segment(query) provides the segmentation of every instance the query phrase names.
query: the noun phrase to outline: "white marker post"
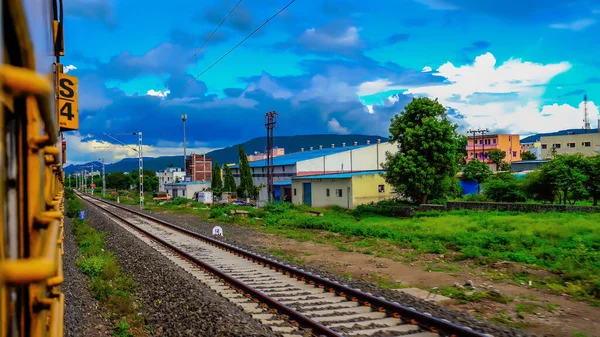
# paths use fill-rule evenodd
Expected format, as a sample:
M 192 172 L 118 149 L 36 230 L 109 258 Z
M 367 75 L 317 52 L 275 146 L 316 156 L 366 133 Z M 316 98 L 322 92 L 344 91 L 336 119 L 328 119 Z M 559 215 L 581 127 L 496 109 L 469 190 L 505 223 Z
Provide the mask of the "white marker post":
M 223 231 L 221 227 L 219 226 L 215 226 L 212 230 L 212 235 L 217 236 L 223 236 Z

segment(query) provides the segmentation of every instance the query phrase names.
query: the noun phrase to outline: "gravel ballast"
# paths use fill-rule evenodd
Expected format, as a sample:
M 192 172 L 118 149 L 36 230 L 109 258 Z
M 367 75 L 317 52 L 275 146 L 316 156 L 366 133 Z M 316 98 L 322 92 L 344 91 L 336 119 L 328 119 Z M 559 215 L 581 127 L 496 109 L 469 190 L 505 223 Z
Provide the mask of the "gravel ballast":
M 487 321 L 481 321 L 467 314 L 429 302 L 401 292 L 382 288 L 375 284 L 360 280 L 350 280 L 316 268 L 288 261 L 275 256 L 268 252 L 248 244 L 244 239 L 253 235 L 257 232 L 250 228 L 234 225 L 211 223 L 195 220 L 195 216 L 191 215 L 157 213 L 144 210 L 141 212 L 174 224 L 203 235 L 211 235 L 213 226 L 220 225 L 227 235 L 221 239 L 223 241 L 283 263 L 323 276 L 351 287 L 400 304 L 407 307 L 411 307 L 422 312 L 431 313 L 434 317 L 446 319 L 453 323 L 473 328 L 474 330 L 498 337 L 534 336 L 533 334 L 518 329 L 503 327 Z M 139 207 L 123 205 L 139 212 Z
M 94 206 L 85 203 L 90 223 L 96 230 L 109 233 L 105 239 L 105 247 L 116 254 L 120 265 L 125 272 L 129 273 L 138 286 L 134 295 L 136 299 L 142 302 L 142 306 L 147 316 L 147 324 L 151 325 L 150 336 L 204 336 L 227 337 L 248 336 L 246 337 L 263 336 L 268 337 L 281 335 L 262 325 L 233 303 L 222 297 L 126 230 L 103 214 Z
M 63 271 L 65 280 L 61 287 L 61 291 L 65 294 L 64 337 L 79 337 L 84 336 L 88 337 L 110 336 L 110 330 L 112 330 L 112 324 L 102 316 L 102 309 L 101 305 L 91 294 L 89 290 L 89 278 L 79 270 L 75 263 L 80 256 L 77 246 L 75 242 L 75 238 L 71 231 L 73 224 L 71 218 L 65 217 L 64 239 Z

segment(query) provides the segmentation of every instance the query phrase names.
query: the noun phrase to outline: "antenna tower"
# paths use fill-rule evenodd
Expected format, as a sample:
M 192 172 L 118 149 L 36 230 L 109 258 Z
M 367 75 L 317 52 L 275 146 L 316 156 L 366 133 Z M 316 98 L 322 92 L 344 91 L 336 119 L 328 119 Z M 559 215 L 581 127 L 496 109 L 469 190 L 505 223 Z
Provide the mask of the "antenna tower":
M 275 126 L 278 113 L 274 111 L 270 111 L 265 114 L 265 126 L 267 130 L 267 146 L 266 150 L 267 158 L 267 180 L 268 196 L 267 201 L 274 201 L 274 189 L 273 185 L 274 181 L 273 153 L 273 142 L 274 134 L 273 130 Z
M 591 129 L 590 125 L 588 112 L 587 109 L 587 96 L 588 95 L 584 94 L 584 121 L 583 119 L 584 125 L 584 129 L 587 134 L 587 130 L 589 130 Z

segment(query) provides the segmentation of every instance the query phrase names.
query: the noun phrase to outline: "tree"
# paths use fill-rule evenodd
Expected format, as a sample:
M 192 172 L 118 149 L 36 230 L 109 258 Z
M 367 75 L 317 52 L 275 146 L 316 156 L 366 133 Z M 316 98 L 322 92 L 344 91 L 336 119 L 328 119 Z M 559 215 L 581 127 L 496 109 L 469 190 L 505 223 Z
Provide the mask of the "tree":
M 525 176 L 522 184 L 522 188 L 524 193 L 527 198 L 543 202 L 549 202 L 551 203 L 555 201 L 556 192 L 548 177 L 542 170 L 538 169 L 526 175 Z
M 475 160 L 471 160 L 466 166 L 463 172 L 463 179 L 467 180 L 476 181 L 478 184 L 478 194 L 480 191 L 480 185 L 488 179 L 492 173 L 489 167 L 486 163 Z
M 512 174 L 499 174 L 484 183 L 484 193 L 487 198 L 496 202 L 523 202 L 527 200 L 516 177 Z
M 159 181 L 155 171 L 145 169 L 143 171 L 143 186 L 145 192 L 154 192 L 158 190 L 159 185 Z M 130 175 L 132 183 L 135 189 L 139 191 L 139 171 L 140 170 L 136 169 L 131 171 Z
M 385 180 L 390 184 L 400 193 L 416 202 L 426 203 L 428 199 L 434 195 L 446 196 L 452 184 L 439 184 L 449 178 L 454 178 L 458 169 L 457 156 L 458 149 L 461 145 L 460 140 L 456 132 L 457 126 L 452 124 L 447 117 L 446 110 L 438 101 L 427 98 L 415 98 L 405 107 L 403 112 L 394 116 L 391 120 L 390 130 L 390 142 L 396 142 L 399 150 L 396 154 L 386 153 L 386 160 L 383 166 L 386 171 L 384 175 Z
M 105 176 L 107 188 L 111 188 L 119 190 L 127 190 L 132 183 L 131 175 L 127 175 L 122 172 L 113 172 Z
M 593 205 L 596 206 L 598 205 L 598 201 L 600 198 L 600 154 L 594 155 L 596 156 L 586 158 L 586 160 L 584 172 L 587 176 L 586 187 L 590 196 L 593 200 Z
M 521 156 L 522 160 L 535 160 L 537 159 L 535 154 L 529 151 L 524 151 L 526 152 L 521 153 Z
M 467 165 L 466 164 L 466 159 L 468 156 L 467 145 L 468 147 L 468 137 L 464 135 L 459 135 L 457 140 L 458 144 L 457 151 L 457 159 L 459 166 Z
M 239 197 L 245 198 L 249 198 L 253 196 L 255 190 L 252 173 L 247 156 L 242 146 L 238 143 L 239 157 L 239 166 L 240 184 L 237 189 Z
M 577 201 L 587 197 L 588 193 L 586 186 L 589 177 L 585 174 L 586 170 L 586 160 L 582 154 L 574 154 L 572 155 L 556 155 L 555 158 L 543 164 L 540 169 L 548 182 L 553 186 L 555 191 L 558 192 L 559 202 L 565 204 L 569 203 L 573 205 Z
M 498 149 L 493 149 L 487 152 L 491 162 L 495 164 L 496 170 L 501 170 L 503 165 L 502 164 L 506 156 L 506 152 Z
M 228 192 L 232 192 L 236 191 L 236 186 L 234 178 L 231 169 L 228 165 L 223 166 L 224 182 L 223 191 Z
M 212 171 L 212 173 L 211 188 L 215 195 L 220 195 L 223 189 L 223 184 L 221 174 L 221 169 L 218 163 L 219 162 L 215 162 Z

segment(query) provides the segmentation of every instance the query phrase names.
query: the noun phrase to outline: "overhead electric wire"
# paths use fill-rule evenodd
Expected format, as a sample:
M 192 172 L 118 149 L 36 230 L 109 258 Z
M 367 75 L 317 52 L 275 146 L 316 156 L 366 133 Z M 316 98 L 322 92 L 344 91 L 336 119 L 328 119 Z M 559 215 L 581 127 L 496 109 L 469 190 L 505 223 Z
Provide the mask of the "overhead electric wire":
M 237 48 L 261 29 L 267 24 L 281 13 L 297 0 L 291 0 L 288 4 L 283 7 L 273 15 L 265 21 L 253 31 L 228 51 L 209 66 L 199 74 L 195 78 L 190 81 L 182 88 L 173 95 L 169 95 L 166 97 L 175 97 L 191 84 L 217 64 Z M 159 107 L 159 108 L 165 105 L 169 100 L 165 100 Z
M 175 75 L 171 76 L 164 86 L 162 90 L 159 91 L 163 92 L 166 89 L 169 83 L 180 74 L 183 69 L 193 60 L 195 59 L 197 55 L 202 49 L 211 39 L 213 36 L 231 15 L 240 4 L 244 0 L 239 0 L 235 5 L 223 19 L 219 24 L 211 33 L 205 40 L 202 44 L 190 58 L 177 72 Z

